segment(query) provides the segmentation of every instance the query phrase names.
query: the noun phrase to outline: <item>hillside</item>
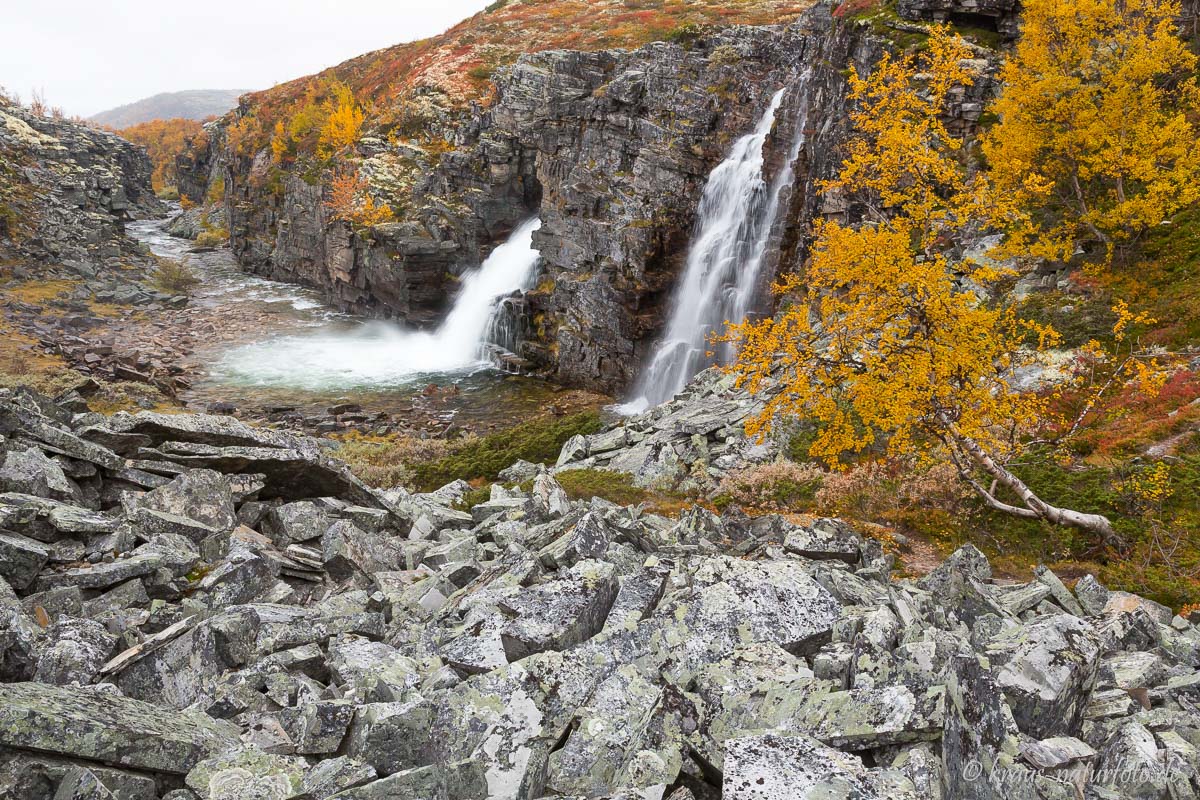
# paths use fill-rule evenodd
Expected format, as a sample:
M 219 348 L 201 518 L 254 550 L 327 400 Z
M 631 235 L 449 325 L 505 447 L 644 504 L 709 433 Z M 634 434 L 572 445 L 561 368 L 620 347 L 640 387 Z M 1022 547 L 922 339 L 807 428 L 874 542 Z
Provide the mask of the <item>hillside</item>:
M 88 119 L 93 122 L 113 128 L 120 129 L 156 120 L 163 120 L 179 118 L 199 121 L 225 113 L 237 105 L 238 99 L 246 90 L 189 90 L 177 92 L 162 93 L 98 113 Z

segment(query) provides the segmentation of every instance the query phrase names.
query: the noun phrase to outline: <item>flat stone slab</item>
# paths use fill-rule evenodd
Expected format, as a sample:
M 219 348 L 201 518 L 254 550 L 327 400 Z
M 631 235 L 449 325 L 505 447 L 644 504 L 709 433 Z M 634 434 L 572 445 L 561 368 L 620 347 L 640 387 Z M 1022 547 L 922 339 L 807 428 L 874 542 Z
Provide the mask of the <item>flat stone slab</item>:
M 787 737 L 775 735 L 763 735 L 730 740 L 727 744 L 722 789 L 723 800 L 878 800 L 881 796 L 871 784 L 867 771 L 861 761 L 806 737 Z
M 183 775 L 203 759 L 240 745 L 236 728 L 202 715 L 166 709 L 119 695 L 78 687 L 65 688 L 36 683 L 0 684 L 0 745 L 91 760 L 128 768 Z

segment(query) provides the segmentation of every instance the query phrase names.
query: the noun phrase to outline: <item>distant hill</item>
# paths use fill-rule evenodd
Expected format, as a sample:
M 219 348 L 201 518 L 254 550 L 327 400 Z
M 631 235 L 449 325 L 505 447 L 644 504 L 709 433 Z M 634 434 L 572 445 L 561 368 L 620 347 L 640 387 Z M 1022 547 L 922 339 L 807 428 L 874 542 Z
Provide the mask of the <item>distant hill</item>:
M 113 128 L 120 129 L 154 120 L 181 118 L 185 119 L 202 120 L 215 115 L 222 115 L 237 105 L 238 98 L 246 90 L 190 90 L 177 92 L 163 93 L 96 114 L 90 120 Z

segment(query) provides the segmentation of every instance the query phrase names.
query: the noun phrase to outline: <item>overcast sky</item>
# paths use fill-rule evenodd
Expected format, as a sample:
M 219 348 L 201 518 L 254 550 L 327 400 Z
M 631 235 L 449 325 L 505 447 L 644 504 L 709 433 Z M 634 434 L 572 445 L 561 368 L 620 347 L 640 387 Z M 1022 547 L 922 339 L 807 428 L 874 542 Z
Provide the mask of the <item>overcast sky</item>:
M 2 0 L 3 43 L 0 47 L 0 85 L 29 101 L 32 89 L 43 91 L 47 102 L 73 115 L 86 116 L 158 93 L 191 89 L 260 89 L 313 72 L 368 51 L 437 34 L 489 5 L 487 0 L 169 0 Z

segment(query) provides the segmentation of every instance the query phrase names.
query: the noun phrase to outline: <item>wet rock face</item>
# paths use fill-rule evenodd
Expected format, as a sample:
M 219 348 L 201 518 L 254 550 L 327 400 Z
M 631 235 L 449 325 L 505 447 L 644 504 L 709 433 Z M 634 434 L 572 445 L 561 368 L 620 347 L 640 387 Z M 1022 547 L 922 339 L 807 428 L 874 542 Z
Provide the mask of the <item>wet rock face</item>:
M 271 798 L 540 800 L 551 797 L 645 800 L 830 800 L 1016 800 L 1195 797 L 1200 788 L 1200 627 L 1151 603 L 1083 579 L 1074 593 L 1044 568 L 1029 585 L 1000 585 L 980 551 L 966 546 L 921 581 L 891 579 L 892 560 L 879 545 L 835 519 L 801 526 L 775 515 L 755 518 L 690 509 L 673 520 L 599 500 L 569 500 L 550 468 L 520 463 L 509 472 L 531 488 L 496 489 L 490 499 L 463 511 L 460 483 L 429 494 L 371 490 L 354 480 L 317 442 L 219 417 L 71 414 L 28 392 L 0 392 L 0 451 L 53 457 L 73 483 L 69 493 L 40 484 L 0 494 L 0 797 L 165 800 Z M 751 455 L 713 433 L 734 426 L 743 402 L 708 373 L 669 407 L 565 447 L 562 465 L 635 464 L 699 436 L 715 454 L 706 468 L 735 467 Z

